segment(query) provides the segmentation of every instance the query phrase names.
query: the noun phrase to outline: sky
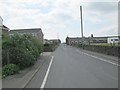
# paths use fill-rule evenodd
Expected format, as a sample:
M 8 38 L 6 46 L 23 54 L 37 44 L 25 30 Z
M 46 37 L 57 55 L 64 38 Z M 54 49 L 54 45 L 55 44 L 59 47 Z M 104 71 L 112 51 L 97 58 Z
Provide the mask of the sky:
M 47 39 L 57 39 L 57 38 L 61 39 L 62 42 L 64 42 L 66 37 L 81 37 L 80 15 L 80 6 L 82 6 L 83 16 L 83 35 L 86 37 L 88 37 L 92 35 L 97 37 L 108 36 L 113 36 L 118 35 L 118 2 L 119 0 L 75 0 L 0 0 L 0 15 L 3 19 L 3 24 L 10 28 L 11 30 L 14 29 L 34 28 L 41 28 L 44 34 L 44 38 Z

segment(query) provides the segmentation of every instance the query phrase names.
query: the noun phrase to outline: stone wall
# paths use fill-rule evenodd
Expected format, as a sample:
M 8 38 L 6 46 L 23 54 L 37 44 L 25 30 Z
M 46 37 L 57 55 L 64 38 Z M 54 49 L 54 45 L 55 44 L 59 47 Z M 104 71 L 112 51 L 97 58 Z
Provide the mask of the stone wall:
M 91 51 L 105 54 L 113 56 L 119 56 L 120 58 L 120 46 L 107 46 L 93 45 L 83 45 L 83 47 L 82 46 L 82 45 L 77 46 L 80 48 L 83 48 L 83 49 Z

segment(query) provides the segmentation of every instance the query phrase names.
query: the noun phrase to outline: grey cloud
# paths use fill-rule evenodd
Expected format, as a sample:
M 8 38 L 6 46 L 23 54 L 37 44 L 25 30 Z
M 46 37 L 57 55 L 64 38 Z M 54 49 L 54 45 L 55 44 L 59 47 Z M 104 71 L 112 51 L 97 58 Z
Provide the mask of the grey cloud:
M 89 10 L 100 12 L 105 12 L 109 13 L 114 12 L 118 10 L 118 3 L 116 2 L 92 2 L 94 3 L 90 3 L 88 7 Z

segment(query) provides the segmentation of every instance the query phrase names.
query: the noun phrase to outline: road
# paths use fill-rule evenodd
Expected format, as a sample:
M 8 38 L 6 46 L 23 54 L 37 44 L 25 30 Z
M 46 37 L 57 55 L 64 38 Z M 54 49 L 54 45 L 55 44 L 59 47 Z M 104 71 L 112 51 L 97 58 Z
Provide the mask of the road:
M 101 60 L 98 59 L 100 58 L 95 58 L 88 55 L 84 54 L 79 50 L 76 48 L 71 47 L 64 44 L 61 44 L 57 49 L 57 50 L 51 55 L 55 57 L 54 58 L 48 75 L 46 83 L 44 88 L 117 88 L 118 86 L 118 66 Z M 33 85 L 34 84 L 36 83 L 31 81 Z M 39 83 L 38 81 L 37 83 Z
M 60 46 L 56 51 L 54 55 L 54 59 L 49 73 L 48 78 L 46 83 L 45 88 L 117 88 L 118 86 L 118 67 L 109 63 L 105 62 L 95 58 L 85 55 L 76 49 L 65 45 L 60 45 Z

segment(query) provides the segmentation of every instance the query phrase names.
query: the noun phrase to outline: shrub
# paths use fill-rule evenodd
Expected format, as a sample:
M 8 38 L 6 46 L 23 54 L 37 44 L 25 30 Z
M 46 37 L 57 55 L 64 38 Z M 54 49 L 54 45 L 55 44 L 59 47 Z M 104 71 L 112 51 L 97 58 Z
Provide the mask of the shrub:
M 51 52 L 55 51 L 57 47 L 58 47 L 60 43 L 54 42 L 50 43 L 51 44 L 45 43 L 44 46 L 44 52 Z
M 51 44 L 44 44 L 44 52 L 52 52 L 52 48 Z
M 40 55 L 40 54 L 43 50 L 43 45 L 40 41 L 40 40 L 37 39 L 29 34 L 19 35 L 20 34 L 16 34 L 10 37 L 6 37 L 8 36 L 3 35 L 3 41 L 2 45 L 3 43 L 2 51 L 3 51 L 2 55 L 2 59 L 3 63 L 2 61 L 3 66 L 10 63 L 15 64 L 21 68 L 19 69 L 23 69 L 30 66 L 31 65 L 33 65 Z
M 17 65 L 13 64 L 7 64 L 9 65 L 5 65 L 2 69 L 2 74 L 3 78 L 9 75 L 12 75 L 18 72 L 19 71 L 19 67 Z
M 35 60 L 35 58 L 32 54 L 31 52 L 24 48 L 22 48 L 18 47 L 20 48 L 16 47 L 10 50 L 10 63 L 13 63 L 19 66 L 21 70 L 22 69 L 23 69 L 29 66 L 34 64 Z
M 11 40 L 8 35 L 4 34 L 2 36 L 2 64 L 3 66 L 7 64 L 8 63 L 8 59 L 9 57 L 8 56 L 9 52 L 8 52 L 11 46 L 12 45 Z

